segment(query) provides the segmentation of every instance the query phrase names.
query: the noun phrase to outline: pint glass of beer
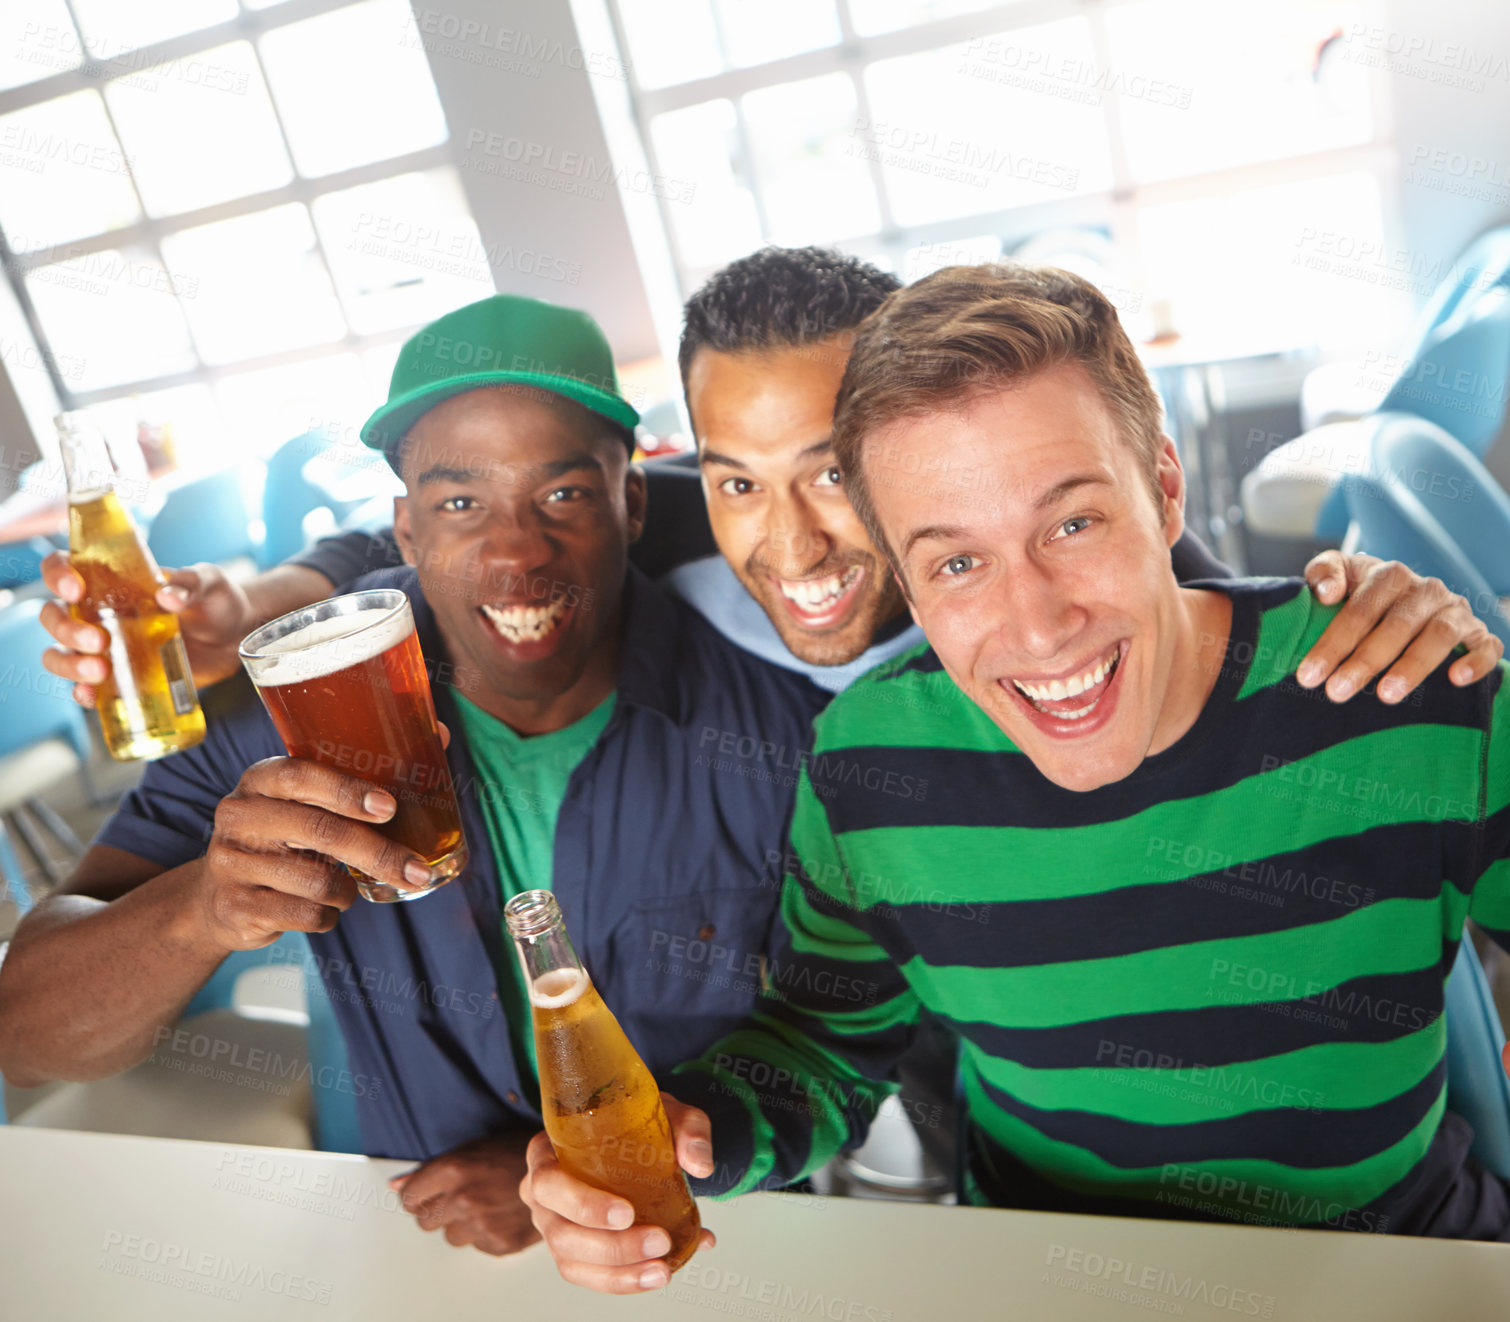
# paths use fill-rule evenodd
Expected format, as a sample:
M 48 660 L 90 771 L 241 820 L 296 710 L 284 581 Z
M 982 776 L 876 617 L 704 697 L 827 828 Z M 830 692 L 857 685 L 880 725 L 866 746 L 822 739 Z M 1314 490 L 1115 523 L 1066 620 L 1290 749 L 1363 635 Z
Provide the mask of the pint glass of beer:
M 377 902 L 409 900 L 426 895 L 460 873 L 469 856 L 408 599 L 402 591 L 383 589 L 338 596 L 290 613 L 254 631 L 241 643 L 240 656 L 291 756 L 304 758 L 368 781 L 394 795 L 396 815 L 375 829 L 411 850 L 431 867 L 431 882 L 421 889 L 404 889 L 378 881 L 348 866 L 364 898 Z

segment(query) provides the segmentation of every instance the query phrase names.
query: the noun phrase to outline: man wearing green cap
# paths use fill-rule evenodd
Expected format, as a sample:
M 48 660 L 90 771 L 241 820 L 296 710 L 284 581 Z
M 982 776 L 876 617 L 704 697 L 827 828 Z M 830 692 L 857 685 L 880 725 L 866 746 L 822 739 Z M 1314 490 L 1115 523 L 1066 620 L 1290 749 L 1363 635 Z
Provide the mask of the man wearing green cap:
M 368 575 L 352 587 L 400 586 L 411 598 L 473 857 L 457 880 L 409 905 L 360 904 L 344 863 L 397 886 L 411 885 L 414 860 L 375 831 L 395 805 L 366 783 L 282 754 L 282 743 L 244 679 L 217 687 L 204 745 L 153 765 L 98 836 L 71 879 L 22 921 L 0 974 L 0 1071 L 21 1086 L 115 1074 L 167 1042 L 185 1005 L 226 956 L 302 931 L 343 1033 L 351 1077 L 368 1081 L 355 1101 L 365 1151 L 424 1163 L 397 1183 L 406 1207 L 453 1242 L 506 1253 L 535 1237 L 516 1194 L 525 1143 L 541 1122 L 527 1006 L 500 912 L 508 896 L 535 885 L 554 888 L 597 985 L 653 1071 L 663 1074 L 741 1021 L 779 970 L 766 962 L 784 832 L 810 720 L 823 698 L 804 680 L 745 653 L 627 563 L 645 516 L 645 479 L 629 463 L 636 412 L 620 394 L 606 341 L 586 314 L 502 295 L 456 311 L 413 336 L 399 356 L 388 401 L 362 431 L 405 481 L 394 524 L 406 566 Z

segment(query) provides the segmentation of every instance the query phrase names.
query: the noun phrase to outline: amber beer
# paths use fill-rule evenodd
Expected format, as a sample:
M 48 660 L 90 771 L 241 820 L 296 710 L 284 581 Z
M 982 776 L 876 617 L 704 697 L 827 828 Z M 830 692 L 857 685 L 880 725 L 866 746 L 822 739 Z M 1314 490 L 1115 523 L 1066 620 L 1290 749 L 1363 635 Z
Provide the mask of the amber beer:
M 701 1228 L 698 1211 L 676 1157 L 673 1138 L 656 1082 L 630 1043 L 575 954 L 554 896 L 547 890 L 531 890 L 514 897 L 505 905 L 505 918 L 521 962 L 530 1000 L 545 1129 L 563 1169 L 583 1182 L 627 1199 L 635 1208 L 635 1225 L 660 1225 L 670 1236 L 671 1248 L 664 1259 L 673 1272 L 686 1263 L 698 1246 Z
M 175 615 L 158 607 L 154 594 L 167 582 L 114 488 L 114 468 L 102 434 L 86 413 L 59 414 L 56 423 L 67 478 L 71 564 L 84 580 L 84 596 L 69 607 L 73 619 L 99 627 L 106 634 L 110 674 L 96 686 L 96 702 L 106 749 L 116 760 L 152 760 L 201 742 L 206 728 Z
M 348 866 L 363 897 L 376 902 L 409 900 L 429 893 L 461 872 L 469 856 L 408 598 L 399 590 L 373 590 L 333 598 L 285 615 L 249 635 L 241 644 L 240 655 L 290 756 L 305 758 L 368 781 L 392 794 L 398 807 L 393 818 L 375 829 L 410 849 L 429 865 L 432 879 L 423 889 L 405 889 L 378 881 Z

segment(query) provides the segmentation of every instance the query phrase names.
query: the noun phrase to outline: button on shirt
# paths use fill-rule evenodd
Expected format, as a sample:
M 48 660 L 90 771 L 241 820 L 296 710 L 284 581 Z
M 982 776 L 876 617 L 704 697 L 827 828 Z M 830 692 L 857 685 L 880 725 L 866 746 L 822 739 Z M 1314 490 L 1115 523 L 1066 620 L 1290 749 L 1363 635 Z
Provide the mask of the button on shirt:
M 616 702 L 601 734 L 571 772 L 555 823 L 551 878 L 576 946 L 600 991 L 653 1073 L 663 1078 L 745 1019 L 759 995 L 758 978 L 743 976 L 765 953 L 775 920 L 785 832 L 812 719 L 828 696 L 802 678 L 763 662 L 720 637 L 704 619 L 630 569 L 626 584 Z M 410 596 L 440 718 L 457 734 L 447 751 L 472 860 L 460 877 L 428 896 L 406 904 L 355 903 L 330 933 L 312 934 L 308 941 L 345 1039 L 350 1069 L 376 1082 L 355 1099 L 366 1153 L 422 1161 L 481 1135 L 540 1123 L 499 998 L 498 972 L 504 955 L 501 882 L 480 797 L 489 774 L 475 763 L 452 686 L 457 676 L 411 568 L 369 574 L 348 587 L 400 587 Z M 202 855 L 213 829 L 215 808 L 250 764 L 284 750 L 250 685 L 232 680 L 211 691 L 212 720 L 202 745 L 151 765 L 96 839 L 170 869 Z M 705 926 L 717 932 L 716 943 L 696 940 Z

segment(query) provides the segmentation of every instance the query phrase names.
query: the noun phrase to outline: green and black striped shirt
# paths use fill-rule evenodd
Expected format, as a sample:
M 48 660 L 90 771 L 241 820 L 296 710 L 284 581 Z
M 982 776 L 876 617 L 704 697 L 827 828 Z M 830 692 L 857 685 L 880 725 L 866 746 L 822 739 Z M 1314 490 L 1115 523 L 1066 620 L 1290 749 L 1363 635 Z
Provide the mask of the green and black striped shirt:
M 1443 668 L 1401 705 L 1384 706 L 1368 692 L 1341 706 L 1294 683 L 1293 670 L 1332 616 L 1297 580 L 1213 582 L 1234 604 L 1222 673 L 1187 735 L 1119 782 L 1085 794 L 1055 787 L 957 687 L 925 646 L 876 669 L 834 700 L 822 716 L 799 789 L 782 897 L 783 932 L 765 1011 L 671 1081 L 673 1091 L 713 1113 L 721 1172 L 709 1188 L 730 1193 L 787 1182 L 818 1167 L 862 1132 L 921 1005 L 958 1031 L 978 1199 L 1004 1201 L 1023 1180 L 1128 1206 L 1292 1224 L 1347 1224 L 1350 1210 L 1386 1206 L 1418 1173 L 1444 1113 L 1443 988 L 1467 914 L 1510 946 L 1510 703 L 1501 672 L 1466 690 L 1449 685 Z

